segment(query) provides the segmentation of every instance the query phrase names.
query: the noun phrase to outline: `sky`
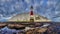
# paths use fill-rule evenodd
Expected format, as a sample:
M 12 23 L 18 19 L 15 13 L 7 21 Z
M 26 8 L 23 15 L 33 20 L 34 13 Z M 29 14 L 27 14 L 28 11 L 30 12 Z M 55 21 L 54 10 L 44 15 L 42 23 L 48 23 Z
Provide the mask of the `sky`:
M 29 12 L 30 11 L 30 7 L 32 4 L 34 8 L 34 12 L 35 12 L 45 17 L 46 17 L 54 22 L 60 22 L 60 0 L 0 0 L 0 22 L 6 22 L 7 21 L 15 15 L 25 12 Z

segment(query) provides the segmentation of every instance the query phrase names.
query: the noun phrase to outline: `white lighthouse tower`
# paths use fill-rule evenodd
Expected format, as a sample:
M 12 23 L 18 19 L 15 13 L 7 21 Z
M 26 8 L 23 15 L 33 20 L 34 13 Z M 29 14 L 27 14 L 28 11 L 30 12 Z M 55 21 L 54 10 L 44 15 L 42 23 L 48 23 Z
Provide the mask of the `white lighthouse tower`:
M 30 22 L 34 22 L 34 17 L 33 6 L 31 6 L 30 9 L 31 9 L 30 12 Z

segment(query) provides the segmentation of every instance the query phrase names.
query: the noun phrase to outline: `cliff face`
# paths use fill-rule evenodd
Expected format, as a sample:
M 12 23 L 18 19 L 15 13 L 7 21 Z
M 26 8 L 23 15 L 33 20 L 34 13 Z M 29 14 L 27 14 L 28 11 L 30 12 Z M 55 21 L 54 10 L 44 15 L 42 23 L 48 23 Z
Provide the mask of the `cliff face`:
M 30 13 L 21 13 L 23 14 L 19 14 L 15 16 L 14 16 L 10 19 L 7 21 L 14 21 L 25 22 L 23 21 L 28 22 L 30 21 L 30 17 L 32 17 L 28 14 Z M 52 20 L 50 20 L 45 17 L 38 15 L 39 14 L 34 14 L 33 16 L 34 22 L 50 22 Z

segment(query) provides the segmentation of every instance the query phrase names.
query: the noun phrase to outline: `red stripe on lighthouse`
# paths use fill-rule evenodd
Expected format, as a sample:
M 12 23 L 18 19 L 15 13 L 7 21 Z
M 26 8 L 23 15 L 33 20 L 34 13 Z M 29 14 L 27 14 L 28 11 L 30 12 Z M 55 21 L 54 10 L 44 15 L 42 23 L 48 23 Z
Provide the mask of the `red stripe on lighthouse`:
M 34 15 L 32 10 L 31 12 L 30 10 L 30 15 Z

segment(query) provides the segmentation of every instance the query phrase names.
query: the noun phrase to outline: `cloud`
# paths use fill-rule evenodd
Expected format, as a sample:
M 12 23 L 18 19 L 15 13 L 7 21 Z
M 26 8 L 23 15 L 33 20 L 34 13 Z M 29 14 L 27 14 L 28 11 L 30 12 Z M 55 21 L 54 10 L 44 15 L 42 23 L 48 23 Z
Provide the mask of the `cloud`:
M 44 1 L 42 1 L 41 0 L 40 5 L 42 5 Z
M 30 0 L 24 0 L 28 3 L 30 3 Z

